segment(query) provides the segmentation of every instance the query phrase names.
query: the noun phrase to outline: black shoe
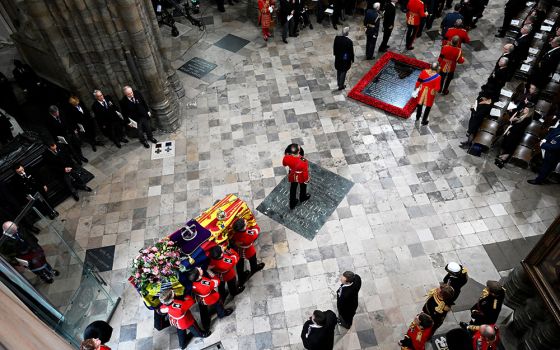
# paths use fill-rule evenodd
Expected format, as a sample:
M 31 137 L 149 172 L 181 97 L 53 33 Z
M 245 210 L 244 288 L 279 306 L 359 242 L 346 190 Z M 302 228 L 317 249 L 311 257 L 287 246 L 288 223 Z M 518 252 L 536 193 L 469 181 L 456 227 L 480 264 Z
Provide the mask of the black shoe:
M 386 52 L 387 50 L 387 48 L 379 48 L 378 51 L 381 52 Z
M 211 331 L 207 331 L 207 332 L 202 333 L 202 338 L 206 338 L 210 336 L 212 333 Z
M 80 156 L 79 159 L 83 162 L 88 163 L 88 159 L 83 156 Z
M 412 46 L 408 47 L 407 46 L 406 50 L 414 50 L 414 47 Z
M 223 311 L 225 311 L 224 313 L 224 317 L 226 317 L 232 314 L 233 313 L 233 309 L 232 308 L 228 308 Z
M 157 139 L 156 139 L 152 137 L 150 140 L 152 143 L 157 143 L 158 142 Z
M 77 192 L 74 192 L 71 194 L 73 198 L 75 201 L 79 201 L 79 197 Z
M 97 149 L 96 145 L 92 145 L 92 149 L 94 153 L 95 151 L 96 153 Z
M 310 30 L 313 30 L 313 26 L 310 22 L 309 26 Z
M 421 125 L 428 125 L 429 123 L 429 121 L 427 120 L 423 120 L 421 123 Z
M 123 147 L 121 145 L 118 141 L 117 143 L 116 141 L 115 146 L 120 149 L 121 148 Z
M 146 148 L 150 148 L 150 145 L 145 141 L 141 143 L 143 144 L 142 145 Z
M 225 9 L 219 9 L 219 11 L 223 13 L 224 11 L 225 13 Z
M 289 204 L 289 206 L 290 210 L 294 209 L 297 205 L 300 202 L 297 200 L 295 200 L 295 202 Z
M 60 274 L 60 272 L 58 270 L 54 269 L 53 268 L 52 273 L 54 276 L 59 276 Z
M 119 141 L 123 143 L 127 143 L 130 141 L 128 139 L 124 138 L 123 138 Z
M 92 192 L 92 189 L 90 187 L 86 186 L 85 186 L 81 189 L 84 191 L 88 192 Z
M 265 263 L 261 262 L 262 263 L 258 263 L 256 267 L 256 270 L 252 271 L 251 270 L 251 275 L 252 275 L 263 269 L 265 267 Z
M 304 202 L 310 199 L 311 197 L 311 195 L 310 194 L 306 194 L 307 195 L 303 198 L 300 198 L 300 202 Z
M 495 164 L 498 168 L 502 169 L 505 165 L 504 161 L 502 159 L 498 158 L 495 159 Z
M 54 212 L 52 212 L 49 214 L 48 215 L 51 220 L 54 220 L 55 219 L 57 215 L 56 216 Z
M 343 87 L 338 87 L 338 89 L 339 91 L 345 89 L 346 87 L 346 85 L 341 86 Z
M 51 278 L 49 279 L 44 279 L 43 281 L 48 284 L 51 284 L 55 281 Z
M 233 297 L 241 293 L 245 290 L 245 286 L 239 285 L 234 294 L 232 294 L 232 298 Z
M 337 25 L 335 24 L 333 24 L 333 28 L 336 30 L 338 30 Z
M 282 40 L 286 45 L 288 42 L 284 37 Z
M 460 143 L 460 147 L 464 149 L 466 148 L 470 148 L 471 144 L 472 146 L 471 142 L 467 141 L 462 142 Z
M 33 233 L 38 234 L 40 231 L 40 229 L 34 226 L 32 226 L 29 228 L 29 232 L 30 231 Z
M 535 179 L 530 179 L 532 180 L 527 180 L 527 183 L 534 185 L 542 185 L 542 182 L 538 181 Z
M 495 34 L 495 37 L 501 38 L 505 37 L 505 32 L 500 32 L 502 31 L 498 32 L 499 33 Z

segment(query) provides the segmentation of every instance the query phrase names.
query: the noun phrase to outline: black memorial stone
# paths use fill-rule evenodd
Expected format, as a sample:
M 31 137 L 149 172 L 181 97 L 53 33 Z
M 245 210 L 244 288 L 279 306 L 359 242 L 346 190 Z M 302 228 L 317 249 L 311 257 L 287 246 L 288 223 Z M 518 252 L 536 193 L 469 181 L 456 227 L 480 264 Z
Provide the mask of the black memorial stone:
M 393 106 L 403 109 L 411 98 L 411 94 L 415 88 L 415 84 L 421 72 L 420 68 L 391 59 L 373 79 L 366 86 L 362 91 L 362 93 Z
M 223 350 L 225 349 L 220 341 L 216 343 L 202 349 L 203 350 Z
M 196 78 L 200 79 L 218 66 L 213 63 L 207 61 L 198 57 L 194 57 L 179 68 L 181 72 L 188 74 Z
M 309 161 L 310 181 L 308 185 L 308 191 L 311 195 L 311 199 L 299 205 L 293 210 L 289 210 L 289 194 L 290 184 L 286 177 L 282 180 L 257 208 L 257 210 L 290 229 L 308 239 L 312 240 L 352 187 L 354 183 Z
M 238 51 L 249 43 L 250 41 L 231 34 L 228 34 L 214 44 L 216 46 L 232 52 L 236 52 Z
M 99 272 L 109 271 L 112 270 L 113 266 L 115 247 L 113 244 L 112 246 L 108 246 L 99 248 L 89 249 L 86 251 L 85 260 L 85 265 L 96 267 Z

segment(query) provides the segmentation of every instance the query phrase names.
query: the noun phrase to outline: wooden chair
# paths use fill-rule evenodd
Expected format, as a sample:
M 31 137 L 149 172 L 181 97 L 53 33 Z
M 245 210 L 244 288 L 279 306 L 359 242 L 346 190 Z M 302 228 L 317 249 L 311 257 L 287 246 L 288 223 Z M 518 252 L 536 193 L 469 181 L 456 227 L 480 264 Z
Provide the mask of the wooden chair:
M 510 162 L 514 163 L 519 166 L 525 168 L 528 166 L 533 156 L 534 152 L 535 151 L 531 148 L 527 147 L 523 145 L 519 145 L 516 149 L 510 160 Z
M 497 131 L 499 126 L 499 122 L 491 119 L 485 119 L 479 129 L 479 132 L 483 131 L 492 135 L 495 135 Z
M 533 149 L 536 147 L 540 140 L 537 136 L 531 134 L 525 133 L 519 145 L 522 146 L 532 149 Z
M 542 123 L 538 121 L 534 120 L 533 120 L 527 128 L 526 127 L 525 133 L 529 135 L 532 135 L 538 138 L 540 138 L 540 137 L 542 133 Z
M 473 140 L 473 145 L 477 144 L 484 147 L 485 150 L 489 149 L 492 145 L 494 139 L 494 135 L 482 130 L 479 130 Z

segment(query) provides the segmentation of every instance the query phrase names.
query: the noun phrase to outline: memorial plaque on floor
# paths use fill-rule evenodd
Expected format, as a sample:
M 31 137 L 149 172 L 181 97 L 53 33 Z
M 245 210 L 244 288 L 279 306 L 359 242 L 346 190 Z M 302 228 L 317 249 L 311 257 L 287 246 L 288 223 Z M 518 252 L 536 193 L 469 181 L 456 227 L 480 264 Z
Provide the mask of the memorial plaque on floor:
M 422 70 L 430 66 L 426 62 L 420 61 L 414 58 L 391 52 L 384 54 L 351 90 L 348 96 L 359 101 L 384 110 L 390 113 L 401 117 L 408 118 L 417 105 L 417 99 L 412 97 L 412 93 L 415 89 L 415 85 Z
M 295 209 L 289 210 L 289 196 L 290 184 L 286 177 L 282 180 L 257 208 L 257 210 L 290 229 L 308 239 L 312 240 L 319 231 L 326 221 L 353 186 L 353 182 L 342 177 L 309 161 L 310 182 L 307 188 L 307 192 L 311 194 L 311 198 L 307 201 L 303 203 L 298 203 Z
M 228 34 L 221 39 L 213 45 L 232 52 L 237 52 L 242 48 L 247 45 L 250 41 L 232 34 Z
M 115 245 L 98 248 L 90 249 L 86 250 L 85 261 L 85 265 L 89 265 L 98 268 L 96 269 L 100 272 L 108 271 L 112 270 L 115 250 Z
M 200 79 L 218 66 L 199 57 L 194 57 L 179 68 L 181 72 L 188 74 L 199 79 Z

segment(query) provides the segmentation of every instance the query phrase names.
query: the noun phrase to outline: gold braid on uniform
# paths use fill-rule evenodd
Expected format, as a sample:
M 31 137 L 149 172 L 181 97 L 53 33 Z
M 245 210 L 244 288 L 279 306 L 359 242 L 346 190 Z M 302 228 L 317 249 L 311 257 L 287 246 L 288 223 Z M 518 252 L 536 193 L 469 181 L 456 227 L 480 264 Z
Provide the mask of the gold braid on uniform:
M 437 305 L 435 309 L 435 311 L 441 314 L 450 310 L 449 306 L 440 298 L 437 292 L 437 288 L 434 288 L 429 291 L 427 295 L 428 299 L 432 296 Z

